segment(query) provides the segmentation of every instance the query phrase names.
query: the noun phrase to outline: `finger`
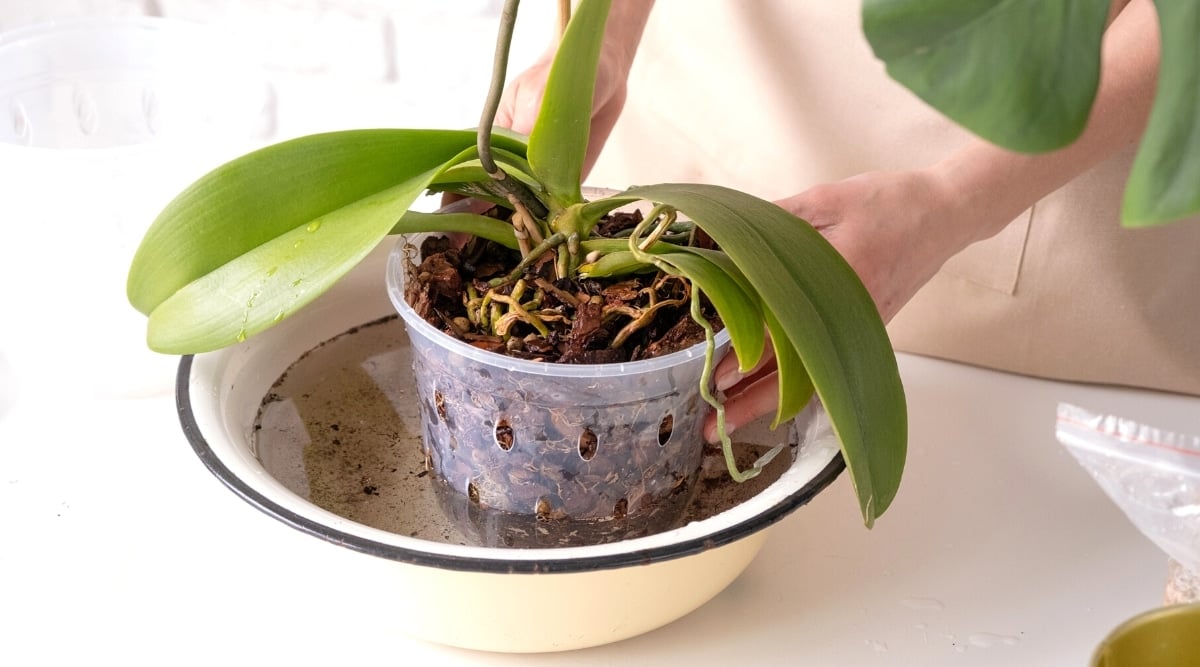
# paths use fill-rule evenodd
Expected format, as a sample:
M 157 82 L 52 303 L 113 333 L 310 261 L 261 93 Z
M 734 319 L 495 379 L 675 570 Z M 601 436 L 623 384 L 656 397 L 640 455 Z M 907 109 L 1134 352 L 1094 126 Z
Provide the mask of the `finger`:
M 731 433 L 742 426 L 759 418 L 774 412 L 778 405 L 778 375 L 774 372 L 770 372 L 745 387 L 739 386 L 736 393 L 728 394 L 724 403 L 726 432 Z M 705 440 L 710 443 L 719 443 L 715 412 L 711 412 L 706 419 L 704 429 Z
M 524 80 L 518 80 L 512 89 L 503 96 L 495 118 L 494 125 L 505 127 L 526 135 L 530 133 L 536 120 L 542 102 L 543 90 L 527 90 L 528 86 Z
M 761 359 L 754 367 L 745 372 L 740 370 L 736 354 L 727 354 L 718 364 L 714 371 L 715 383 L 717 390 L 725 391 L 733 387 L 747 378 L 758 374 L 764 369 L 768 368 L 773 370 L 775 366 L 775 357 L 773 345 L 767 344 Z
M 467 213 L 484 214 L 496 205 L 485 200 L 470 198 L 454 193 L 446 192 L 442 193 L 441 206 L 436 212 L 439 213 Z

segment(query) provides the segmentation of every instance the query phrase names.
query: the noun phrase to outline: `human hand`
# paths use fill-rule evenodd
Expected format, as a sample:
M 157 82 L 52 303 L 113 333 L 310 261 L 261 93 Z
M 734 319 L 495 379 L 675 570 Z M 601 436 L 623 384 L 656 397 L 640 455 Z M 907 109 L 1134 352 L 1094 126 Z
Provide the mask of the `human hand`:
M 598 157 L 620 114 L 625 102 L 629 60 L 617 47 L 605 47 L 601 53 L 593 101 L 592 124 L 582 174 L 585 178 Z M 537 119 L 555 51 L 553 47 L 505 87 L 493 124 L 528 135 Z M 462 199 L 460 195 L 444 193 L 441 206 L 446 207 Z M 491 206 L 485 202 L 476 202 L 469 207 L 470 212 L 482 213 Z M 462 245 L 468 236 L 464 234 L 451 234 L 457 244 Z
M 966 246 L 996 228 L 982 211 L 967 215 L 948 181 L 933 170 L 864 173 L 839 182 L 819 185 L 776 203 L 810 223 L 840 252 L 862 280 L 886 323 L 938 270 L 947 259 Z M 725 393 L 726 427 L 728 433 L 761 416 L 772 413 L 778 405 L 778 379 L 772 354 L 746 375 L 738 371 L 735 355 L 730 354 L 714 369 L 716 388 Z M 711 442 L 717 441 L 715 416 L 710 415 L 705 426 L 705 438 Z
M 888 322 L 942 266 L 946 260 L 975 240 L 982 238 L 980 221 L 986 211 L 960 212 L 957 197 L 948 181 L 931 169 L 887 172 L 868 172 L 837 182 L 819 185 L 777 202 L 783 208 L 809 222 L 833 245 L 852 267 L 874 300 L 884 322 Z
M 593 99 L 592 122 L 582 175 L 586 177 L 598 157 L 620 114 L 625 102 L 628 65 L 615 48 L 604 48 L 601 53 Z M 495 124 L 527 135 L 531 132 L 539 112 L 554 53 L 551 49 L 529 68 L 517 76 L 506 88 L 502 96 L 495 120 Z

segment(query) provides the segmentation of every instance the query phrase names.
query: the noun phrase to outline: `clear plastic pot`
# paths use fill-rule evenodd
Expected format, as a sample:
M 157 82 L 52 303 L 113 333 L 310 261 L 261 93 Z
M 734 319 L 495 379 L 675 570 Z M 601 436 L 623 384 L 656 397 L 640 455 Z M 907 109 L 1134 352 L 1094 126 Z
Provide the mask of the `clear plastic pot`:
M 388 259 L 387 282 L 390 298 L 404 320 L 413 346 L 416 386 L 422 406 L 423 436 L 427 466 L 449 489 L 443 506 L 485 542 L 516 546 L 547 546 L 575 535 L 586 542 L 605 542 L 673 528 L 691 496 L 703 455 L 702 424 L 708 409 L 698 390 L 705 359 L 704 342 L 667 356 L 627 363 L 579 365 L 528 361 L 482 350 L 451 337 L 425 322 L 404 300 L 404 281 L 419 244 L 401 239 Z M 728 349 L 728 335 L 718 334 L 717 360 Z

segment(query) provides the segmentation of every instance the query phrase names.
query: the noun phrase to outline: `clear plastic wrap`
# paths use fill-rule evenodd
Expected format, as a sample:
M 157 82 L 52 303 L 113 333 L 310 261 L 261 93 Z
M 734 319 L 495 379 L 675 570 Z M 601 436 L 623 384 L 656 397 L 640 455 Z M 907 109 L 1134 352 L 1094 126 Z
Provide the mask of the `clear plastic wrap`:
M 1111 415 L 1099 415 L 1073 405 L 1059 404 L 1056 433 L 1059 440 L 1139 529 L 1172 559 L 1165 598 L 1168 603 L 1200 602 L 1200 531 L 1200 437 L 1170 432 Z

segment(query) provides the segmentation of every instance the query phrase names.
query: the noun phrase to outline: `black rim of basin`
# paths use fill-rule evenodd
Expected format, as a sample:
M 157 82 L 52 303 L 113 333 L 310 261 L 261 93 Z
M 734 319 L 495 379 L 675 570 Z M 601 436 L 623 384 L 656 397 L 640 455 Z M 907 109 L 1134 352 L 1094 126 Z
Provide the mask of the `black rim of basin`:
M 194 356 L 188 355 L 181 359 L 176 381 L 176 401 L 182 429 L 196 454 L 211 473 L 242 499 L 266 514 L 302 532 L 342 547 L 377 557 L 404 563 L 460 571 L 516 573 L 565 573 L 618 568 L 634 565 L 645 565 L 696 554 L 734 542 L 766 528 L 807 503 L 836 479 L 846 467 L 840 452 L 812 479 L 795 492 L 766 510 L 746 520 L 706 535 L 675 543 L 645 549 L 600 555 L 537 559 L 488 558 L 442 554 L 381 542 L 330 527 L 293 511 L 268 498 L 231 472 L 211 448 L 196 420 L 191 401 L 190 379 Z

